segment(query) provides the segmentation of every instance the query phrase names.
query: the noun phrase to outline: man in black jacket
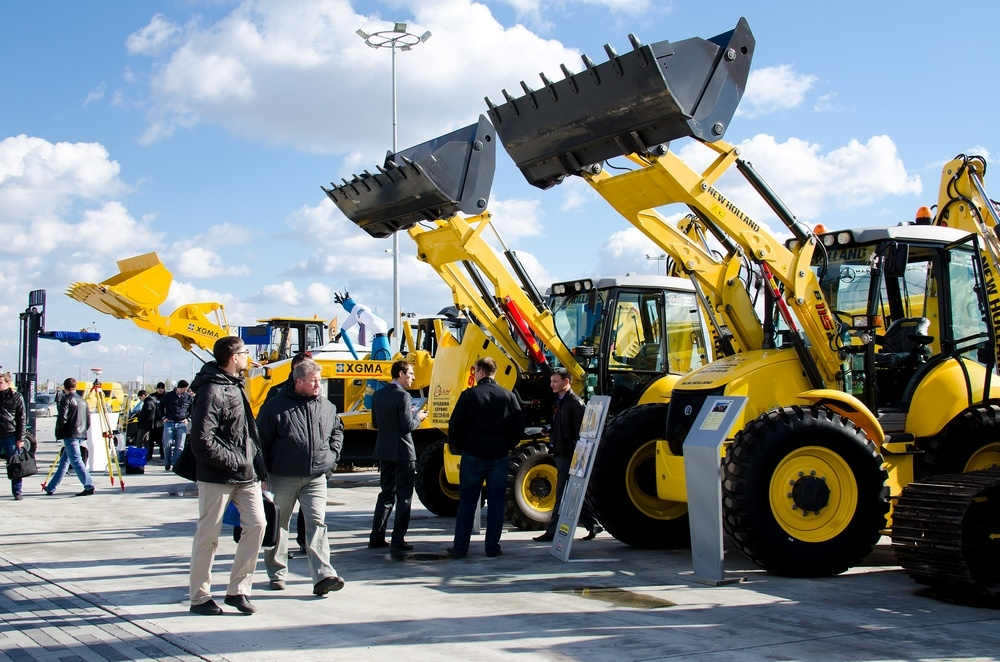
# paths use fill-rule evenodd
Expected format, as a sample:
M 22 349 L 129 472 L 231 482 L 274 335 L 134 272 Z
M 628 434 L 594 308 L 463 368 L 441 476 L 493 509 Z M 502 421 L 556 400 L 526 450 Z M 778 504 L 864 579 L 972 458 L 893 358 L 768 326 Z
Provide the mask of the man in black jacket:
M 59 403 L 57 419 L 54 432 L 56 438 L 63 441 L 64 447 L 60 453 L 58 465 L 52 477 L 43 487 L 47 495 L 52 495 L 61 481 L 69 465 L 73 466 L 77 476 L 85 489 L 76 496 L 86 496 L 94 494 L 95 488 L 82 457 L 80 448 L 87 438 L 90 422 L 88 405 L 76 391 L 77 380 L 68 377 L 64 382 L 64 394 Z
M 541 542 L 551 542 L 554 538 L 558 525 L 560 507 L 566 485 L 569 479 L 569 471 L 576 444 L 579 439 L 585 408 L 584 402 L 572 391 L 572 375 L 566 368 L 556 368 L 550 377 L 550 386 L 557 398 L 552 418 L 550 434 L 550 446 L 553 450 L 557 471 L 556 499 L 547 528 L 544 533 L 532 539 Z M 579 526 L 587 528 L 589 533 L 582 539 L 591 541 L 602 529 L 597 524 L 585 500 L 578 521 Z
M 3 446 L 6 457 L 11 458 L 22 445 L 25 426 L 25 406 L 23 397 L 13 389 L 13 378 L 10 372 L 0 373 L 0 442 Z M 11 480 L 13 499 L 22 501 L 22 478 Z
M 292 374 L 294 386 L 291 391 L 282 391 L 263 405 L 257 418 L 262 450 L 268 471 L 268 486 L 278 507 L 280 531 L 278 545 L 265 551 L 265 563 L 272 590 L 284 590 L 287 572 L 288 524 L 296 500 L 300 505 L 300 518 L 305 515 L 308 558 L 314 587 L 313 593 L 319 596 L 342 589 L 345 583 L 330 564 L 330 552 L 325 521 L 327 498 L 327 474 L 335 469 L 343 443 L 343 425 L 334 405 L 321 394 L 321 366 L 311 359 L 305 359 L 295 366 Z
M 503 526 L 505 493 L 509 466 L 509 453 L 524 435 L 524 421 L 522 412 L 514 394 L 500 386 L 493 378 L 497 370 L 497 364 L 492 358 L 482 357 L 475 363 L 477 385 L 462 392 L 457 401 L 449 422 L 449 443 L 453 450 L 461 452 L 459 498 L 453 546 L 447 549 L 451 557 L 462 558 L 468 553 L 474 517 L 479 509 L 481 491 L 485 479 L 488 515 L 485 539 L 485 550 L 488 557 L 501 556 L 500 540 Z
M 193 539 L 190 573 L 190 612 L 203 615 L 221 614 L 222 610 L 211 598 L 211 570 L 227 503 L 232 500 L 239 512 L 242 532 L 232 564 L 225 602 L 245 614 L 253 614 L 257 608 L 248 600 L 266 523 L 260 483 L 256 469 L 255 457 L 259 454 L 258 435 L 241 374 L 247 367 L 249 353 L 240 337 L 228 336 L 216 341 L 213 350 L 215 360 L 205 364 L 193 381 L 192 388 L 196 393 L 189 444 L 196 461 L 199 507 L 197 530 Z
M 157 410 L 162 417 L 163 429 L 162 443 L 165 457 L 165 470 L 169 471 L 183 449 L 189 428 L 193 396 L 189 391 L 189 383 L 183 379 L 178 381 L 174 390 L 163 395 L 157 406 Z
M 381 489 L 376 502 L 368 547 L 373 549 L 389 547 L 391 555 L 398 558 L 413 547 L 404 540 L 408 529 L 414 484 L 416 455 L 411 434 L 427 416 L 427 412 L 422 410 L 414 412 L 411 397 L 407 391 L 415 378 L 413 365 L 403 360 L 397 360 L 390 367 L 391 382 L 375 392 L 372 401 L 372 422 L 378 433 L 373 454 L 379 464 Z M 396 513 L 390 542 L 385 540 L 388 520 L 395 501 Z

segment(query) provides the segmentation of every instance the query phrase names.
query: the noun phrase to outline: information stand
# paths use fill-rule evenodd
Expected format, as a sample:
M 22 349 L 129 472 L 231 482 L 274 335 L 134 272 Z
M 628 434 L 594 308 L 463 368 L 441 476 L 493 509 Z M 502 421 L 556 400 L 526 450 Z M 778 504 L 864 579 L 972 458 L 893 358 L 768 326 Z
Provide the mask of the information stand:
M 551 547 L 550 553 L 564 562 L 568 561 L 575 531 L 582 508 L 592 471 L 594 458 L 602 435 L 610 404 L 610 396 L 595 396 L 588 402 L 584 415 L 579 439 L 576 445 L 570 468 L 568 481 L 561 501 L 560 512 L 552 515 L 560 517 Z
M 721 480 L 721 447 L 730 430 L 747 403 L 745 396 L 709 397 L 696 418 L 683 446 L 684 463 L 694 571 L 694 581 L 718 586 L 742 581 L 742 577 L 726 579 L 724 569 L 723 530 Z

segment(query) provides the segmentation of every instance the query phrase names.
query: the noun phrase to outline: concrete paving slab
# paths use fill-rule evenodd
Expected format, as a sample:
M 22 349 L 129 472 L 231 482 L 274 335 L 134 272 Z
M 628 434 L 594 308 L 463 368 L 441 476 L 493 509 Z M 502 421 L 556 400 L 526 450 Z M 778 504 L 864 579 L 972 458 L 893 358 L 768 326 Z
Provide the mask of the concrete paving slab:
M 837 578 L 787 579 L 762 573 L 736 552 L 726 552 L 726 574 L 746 576 L 743 583 L 713 588 L 693 581 L 689 551 L 636 551 L 603 534 L 592 541 L 574 543 L 572 564 L 550 557 L 547 545 L 530 540 L 536 532 L 504 531 L 502 558 L 486 558 L 480 536 L 464 560 L 445 559 L 454 523 L 415 506 L 408 539 L 416 548 L 406 561 L 393 561 L 387 552 L 365 548 L 379 480 L 374 472 L 339 473 L 330 482 L 328 523 L 333 565 L 348 585 L 324 598 L 313 597 L 306 559 L 292 558 L 287 591 L 269 591 L 261 559 L 252 597 L 260 612 L 246 617 L 227 607 L 223 617 L 195 616 L 187 611 L 187 570 L 197 511 L 195 487 L 152 463 L 142 475 L 124 475 L 126 490 L 111 485 L 107 474 L 96 475 L 97 495 L 74 498 L 80 488 L 74 474 L 67 477 L 56 496 L 45 497 L 39 488 L 44 475 L 27 479 L 23 502 L 0 496 L 3 530 L 0 545 L 0 660 L 105 659 L 317 660 L 407 659 L 544 660 L 995 660 L 1000 653 L 1000 611 L 957 605 L 930 598 L 900 570 L 885 539 L 863 565 Z M 235 549 L 229 527 L 223 527 L 214 576 L 218 604 Z M 39 420 L 39 467 L 46 472 L 59 447 L 52 437 L 52 419 Z

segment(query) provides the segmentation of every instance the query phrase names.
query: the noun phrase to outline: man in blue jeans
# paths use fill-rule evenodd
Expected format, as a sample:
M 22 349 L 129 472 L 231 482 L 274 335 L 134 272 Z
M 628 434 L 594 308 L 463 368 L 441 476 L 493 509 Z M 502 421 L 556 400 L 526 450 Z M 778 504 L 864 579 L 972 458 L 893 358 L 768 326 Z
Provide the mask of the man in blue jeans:
M 88 496 L 94 494 L 95 489 L 90 476 L 82 459 L 80 448 L 87 438 L 90 422 L 88 405 L 76 391 L 77 381 L 68 377 L 64 382 L 64 395 L 59 404 L 55 432 L 56 439 L 63 439 L 64 448 L 60 454 L 57 468 L 52 478 L 43 488 L 47 495 L 53 495 L 67 470 L 68 466 L 72 465 L 84 489 L 75 496 Z
M 162 446 L 164 450 L 165 470 L 170 471 L 172 466 L 183 450 L 190 423 L 191 408 L 193 403 L 193 396 L 189 391 L 189 383 L 183 379 L 178 382 L 174 390 L 165 394 L 158 404 L 158 408 L 162 415 L 163 427 Z
M 503 526 L 505 493 L 509 466 L 509 453 L 524 435 L 524 421 L 522 412 L 514 394 L 500 386 L 493 378 L 497 370 L 497 364 L 492 358 L 482 357 L 475 364 L 476 385 L 462 392 L 452 413 L 449 424 L 449 443 L 453 452 L 461 452 L 459 499 L 453 546 L 448 548 L 448 554 L 458 559 L 467 556 L 474 518 L 479 509 L 481 490 L 485 479 L 488 512 L 485 540 L 485 551 L 488 558 L 501 556 L 500 540 Z
M 13 389 L 13 378 L 10 372 L 0 373 L 0 442 L 7 458 L 12 457 L 22 445 L 25 425 L 25 409 L 23 397 Z M 18 478 L 11 481 L 13 499 L 22 501 L 22 479 Z

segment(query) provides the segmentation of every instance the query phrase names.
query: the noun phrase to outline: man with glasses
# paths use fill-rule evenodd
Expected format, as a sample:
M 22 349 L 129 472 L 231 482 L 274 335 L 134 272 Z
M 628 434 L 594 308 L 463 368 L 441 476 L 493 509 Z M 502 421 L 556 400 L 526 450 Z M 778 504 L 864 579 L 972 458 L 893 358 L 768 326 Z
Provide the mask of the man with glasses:
M 266 523 L 260 481 L 267 478 L 259 448 L 258 434 L 241 374 L 246 370 L 249 352 L 239 337 L 227 336 L 216 341 L 213 350 L 214 359 L 203 366 L 190 386 L 196 393 L 189 444 L 196 461 L 199 508 L 199 518 L 193 543 L 190 571 L 190 612 L 202 615 L 217 615 L 224 612 L 211 598 L 211 572 L 226 506 L 231 499 L 239 512 L 242 532 L 232 563 L 225 603 L 248 615 L 256 612 L 256 607 L 248 600 Z

